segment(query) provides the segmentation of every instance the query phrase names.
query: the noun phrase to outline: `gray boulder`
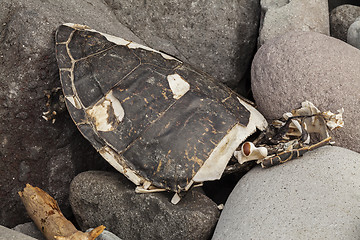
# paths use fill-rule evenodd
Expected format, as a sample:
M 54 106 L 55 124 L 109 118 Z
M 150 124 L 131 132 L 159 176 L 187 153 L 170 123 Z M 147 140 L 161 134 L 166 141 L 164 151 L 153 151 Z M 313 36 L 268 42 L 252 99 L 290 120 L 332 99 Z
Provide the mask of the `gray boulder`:
M 360 49 L 360 17 L 356 19 L 354 23 L 351 24 L 347 32 L 347 43 L 359 49 Z
M 345 124 L 343 129 L 334 130 L 336 144 L 360 152 L 360 128 L 359 124 L 360 114 L 358 110 L 360 103 L 359 93 L 360 85 L 360 51 L 353 47 L 337 39 L 313 32 L 292 32 L 262 46 L 255 56 L 252 67 L 252 86 L 254 97 L 259 109 L 267 119 L 277 119 L 285 112 L 300 107 L 301 102 L 307 100 L 314 103 L 322 111 L 330 110 L 335 112 L 342 107 L 345 111 L 343 115 Z
M 261 0 L 261 7 L 262 11 L 260 31 L 258 42 L 259 47 L 269 40 L 275 37 L 278 37 L 290 31 L 313 31 L 329 35 L 329 23 L 328 0 L 294 0 L 290 1 L 286 0 Z
M 359 239 L 360 225 L 360 201 L 360 154 L 340 147 L 325 146 L 308 153 L 300 158 L 269 169 L 254 168 L 241 179 L 231 194 L 226 203 L 213 236 L 213 240 L 248 239 Z
M 191 64 L 208 73 L 218 80 L 232 87 L 236 87 L 248 69 L 256 46 L 256 40 L 258 32 L 258 25 L 260 14 L 259 0 L 220 1 L 214 0 L 203 1 L 179 0 L 170 1 L 164 0 L 150 2 L 134 0 L 105 0 L 113 10 L 117 19 L 153 48 L 165 51 Z
M 162 193 L 140 194 L 134 193 L 135 185 L 133 184 L 120 173 L 114 173 L 98 171 L 84 172 L 75 177 L 71 184 L 70 200 L 73 211 L 77 221 L 82 229 L 103 225 L 110 231 L 123 239 L 208 239 L 211 235 L 219 216 L 219 211 L 216 204 L 203 194 L 195 189 L 189 192 L 177 205 L 173 205 L 170 201 L 173 193 Z
M 342 5 L 337 7 L 331 11 L 330 16 L 330 30 L 331 36 L 332 36 L 346 42 L 347 38 L 347 32 L 350 26 L 356 19 L 356 18 L 360 16 L 360 6 L 348 5 L 347 3 L 346 5 Z

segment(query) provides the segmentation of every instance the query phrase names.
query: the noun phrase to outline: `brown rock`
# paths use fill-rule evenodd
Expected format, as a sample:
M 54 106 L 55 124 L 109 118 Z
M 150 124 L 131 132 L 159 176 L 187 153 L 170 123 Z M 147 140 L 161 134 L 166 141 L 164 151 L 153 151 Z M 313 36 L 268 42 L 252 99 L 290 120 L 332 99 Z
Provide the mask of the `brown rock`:
M 345 128 L 334 131 L 336 141 L 338 145 L 360 152 L 360 128 L 359 124 L 360 114 L 359 110 L 360 102 L 360 51 L 353 47 L 337 39 L 313 32 L 292 32 L 262 46 L 255 56 L 252 67 L 252 87 L 255 100 L 260 110 L 266 118 L 271 119 L 281 117 L 283 113 L 298 107 L 302 101 L 307 100 L 312 102 L 322 110 L 330 110 L 334 112 L 343 107 L 345 111 L 344 114 Z

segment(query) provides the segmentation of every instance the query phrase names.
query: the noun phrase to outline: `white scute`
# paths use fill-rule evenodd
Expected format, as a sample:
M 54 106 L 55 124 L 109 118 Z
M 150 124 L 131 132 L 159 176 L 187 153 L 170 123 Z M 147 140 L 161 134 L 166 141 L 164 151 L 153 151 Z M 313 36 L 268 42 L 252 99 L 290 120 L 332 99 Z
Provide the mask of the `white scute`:
M 173 97 L 174 99 L 178 99 L 182 97 L 184 94 L 190 90 L 190 86 L 180 75 L 176 74 L 171 74 L 173 75 L 168 75 L 167 78 L 169 85 L 173 93 Z
M 78 97 L 70 96 L 65 96 L 65 97 L 75 108 L 80 109 L 81 109 L 81 105 L 78 99 L 76 98 Z
M 192 179 L 195 182 L 201 182 L 213 180 L 220 179 L 231 157 L 238 146 L 248 137 L 258 129 L 263 131 L 267 126 L 267 122 L 260 112 L 259 112 L 252 106 L 239 98 L 238 97 L 239 102 L 244 106 L 250 111 L 250 117 L 249 122 L 247 126 L 243 126 L 239 124 L 235 125 L 229 132 L 220 142 L 200 169 Z
M 111 91 L 105 96 L 104 100 L 100 100 L 97 104 L 90 108 L 86 111 L 89 116 L 95 121 L 95 126 L 97 131 L 104 131 L 102 132 L 110 131 L 114 130 L 116 126 L 114 126 L 112 122 L 109 122 L 109 110 L 112 109 L 116 118 L 118 122 L 121 122 L 125 114 L 120 102 L 113 96 L 112 91 Z
M 118 121 L 121 122 L 125 115 L 124 109 L 123 108 L 121 104 L 118 99 L 116 99 L 113 95 L 112 91 L 111 91 L 106 95 L 105 99 L 111 102 L 112 103 L 112 107 L 114 111 L 114 113 Z

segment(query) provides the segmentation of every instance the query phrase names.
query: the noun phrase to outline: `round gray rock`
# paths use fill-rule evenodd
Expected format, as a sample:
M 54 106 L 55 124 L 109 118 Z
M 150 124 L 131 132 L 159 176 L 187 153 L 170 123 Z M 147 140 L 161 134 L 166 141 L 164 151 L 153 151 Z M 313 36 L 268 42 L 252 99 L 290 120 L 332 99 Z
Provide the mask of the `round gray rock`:
M 299 0 L 294 0 L 290 1 L 286 0 L 279 1 L 269 0 L 261 0 L 262 15 L 259 38 L 258 39 L 258 46 L 260 46 L 270 39 L 280 36 L 290 31 L 313 31 L 329 35 L 329 23 L 328 0 L 313 0 L 309 1 Z
M 120 173 L 115 173 L 96 171 L 90 171 L 82 173 L 75 177 L 71 184 L 70 201 L 76 219 L 82 229 L 87 229 L 91 227 L 95 227 L 102 224 L 110 231 L 122 239 L 208 239 L 211 235 L 218 219 L 219 215 L 219 211 L 216 204 L 202 193 L 195 189 L 189 192 L 177 205 L 173 205 L 170 201 L 173 193 L 162 193 L 140 194 L 135 193 L 135 185 L 133 184 Z
M 305 154 L 302 158 L 268 169 L 254 168 L 241 179 L 227 200 L 214 234 L 213 240 L 244 239 L 359 239 L 360 225 L 360 163 L 360 154 L 340 147 L 326 146 Z
M 354 23 L 351 24 L 348 30 L 347 35 L 347 43 L 359 49 L 360 49 L 360 17 L 356 19 Z
M 359 123 L 360 115 L 359 109 L 360 103 L 359 91 L 360 87 L 360 51 L 353 47 L 337 39 L 313 32 L 292 32 L 262 46 L 255 56 L 252 67 L 252 86 L 254 97 L 259 109 L 267 119 L 277 119 L 285 112 L 300 107 L 301 102 L 307 100 L 313 102 L 320 110 L 336 112 L 339 108 L 344 108 L 344 116 L 345 125 L 343 129 L 334 130 L 336 144 L 360 152 L 360 127 Z
M 347 4 L 345 5 L 341 5 L 332 10 L 330 14 L 330 32 L 331 36 L 332 36 L 339 39 L 343 41 L 347 41 L 347 32 L 349 28 L 350 25 L 354 22 L 356 18 L 360 16 L 360 6 L 356 6 Z

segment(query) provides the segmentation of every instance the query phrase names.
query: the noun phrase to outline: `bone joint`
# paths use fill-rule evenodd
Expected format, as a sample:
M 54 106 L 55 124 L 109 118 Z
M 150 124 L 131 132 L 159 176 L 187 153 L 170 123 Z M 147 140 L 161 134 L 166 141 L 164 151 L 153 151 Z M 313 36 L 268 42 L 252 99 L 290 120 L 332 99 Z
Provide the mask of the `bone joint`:
M 242 151 L 235 151 L 234 154 L 235 158 L 237 159 L 240 164 L 242 164 L 249 161 L 262 159 L 266 157 L 268 153 L 267 149 L 264 147 L 257 147 L 251 142 L 246 142 L 242 145 L 241 150 Z

